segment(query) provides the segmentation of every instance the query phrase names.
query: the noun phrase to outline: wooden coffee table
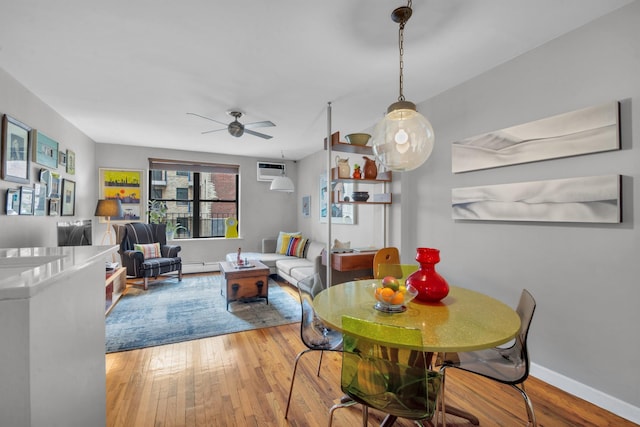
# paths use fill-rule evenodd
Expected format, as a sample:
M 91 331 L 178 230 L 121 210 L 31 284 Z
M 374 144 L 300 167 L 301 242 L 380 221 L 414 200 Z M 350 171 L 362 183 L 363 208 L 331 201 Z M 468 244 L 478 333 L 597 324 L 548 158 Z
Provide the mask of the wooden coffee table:
M 250 267 L 243 266 L 238 268 L 236 263 L 226 262 L 220 262 L 220 268 L 224 278 L 224 282 L 221 287 L 221 294 L 226 297 L 227 310 L 228 312 L 230 302 L 239 301 L 252 301 L 261 299 L 265 299 L 268 305 L 268 284 L 269 268 L 258 261 L 249 260 Z

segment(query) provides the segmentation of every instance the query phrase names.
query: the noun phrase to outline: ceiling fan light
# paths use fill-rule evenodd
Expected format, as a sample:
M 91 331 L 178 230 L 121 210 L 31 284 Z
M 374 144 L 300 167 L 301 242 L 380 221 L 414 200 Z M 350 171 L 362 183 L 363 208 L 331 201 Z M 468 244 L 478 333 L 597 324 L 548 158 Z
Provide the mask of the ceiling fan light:
M 430 122 L 416 110 L 415 104 L 405 101 L 393 103 L 389 108 L 387 114 L 375 127 L 372 136 L 372 145 L 373 151 L 378 161 L 388 169 L 394 171 L 407 171 L 415 169 L 424 163 L 430 156 L 434 146 L 435 136 Z
M 295 191 L 295 187 L 293 181 L 289 177 L 285 176 L 280 176 L 273 179 L 271 183 L 270 190 L 290 193 Z

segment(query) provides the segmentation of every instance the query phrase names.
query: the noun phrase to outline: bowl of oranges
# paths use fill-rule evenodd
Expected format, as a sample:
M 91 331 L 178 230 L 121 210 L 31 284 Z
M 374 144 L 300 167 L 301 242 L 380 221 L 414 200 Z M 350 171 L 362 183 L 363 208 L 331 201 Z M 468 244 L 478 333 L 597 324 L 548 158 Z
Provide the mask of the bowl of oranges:
M 407 307 L 406 305 L 417 296 L 418 292 L 413 286 L 404 284 L 394 276 L 385 276 L 380 283 L 377 283 L 373 286 L 376 303 L 373 307 L 377 310 L 388 313 L 398 313 L 406 311 Z

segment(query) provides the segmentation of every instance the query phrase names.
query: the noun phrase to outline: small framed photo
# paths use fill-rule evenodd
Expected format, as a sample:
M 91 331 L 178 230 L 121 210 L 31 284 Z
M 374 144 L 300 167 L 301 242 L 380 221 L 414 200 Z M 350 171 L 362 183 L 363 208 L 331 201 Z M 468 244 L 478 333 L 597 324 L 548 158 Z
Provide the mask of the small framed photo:
M 15 119 L 5 114 L 2 118 L 2 155 L 1 176 L 3 180 L 28 184 L 30 181 L 29 173 L 30 167 L 29 163 L 31 128 Z
M 6 193 L 6 215 L 18 215 L 19 213 L 20 195 L 20 191 L 17 189 L 8 189 Z
M 68 174 L 75 175 L 75 152 L 71 150 L 67 150 L 66 157 L 66 171 Z
M 302 215 L 305 219 L 310 217 L 310 212 L 311 198 L 310 194 L 302 197 Z
M 47 188 L 47 184 L 43 183 L 34 183 L 34 203 L 33 201 L 34 208 L 34 215 L 38 216 L 42 216 L 46 215 Z
M 43 166 L 54 169 L 58 168 L 58 142 L 57 142 L 38 131 L 33 130 L 32 133 L 34 139 L 33 148 L 33 157 L 35 162 Z
M 73 216 L 75 213 L 75 199 L 76 185 L 74 181 L 63 179 L 62 182 L 62 197 L 61 216 Z
M 58 216 L 59 214 L 59 208 L 60 202 L 59 204 L 59 199 L 55 198 L 56 199 L 50 199 L 49 202 L 49 215 L 52 216 Z
M 67 155 L 65 151 L 60 150 L 58 153 L 58 165 L 64 169 L 65 170 L 66 170 L 67 160 Z
M 20 215 L 33 215 L 33 206 L 34 188 L 24 186 L 20 188 L 20 206 L 19 211 Z
M 51 172 L 50 175 L 51 185 L 49 197 L 58 199 L 59 197 L 60 199 L 61 191 L 61 177 L 59 173 L 55 172 Z

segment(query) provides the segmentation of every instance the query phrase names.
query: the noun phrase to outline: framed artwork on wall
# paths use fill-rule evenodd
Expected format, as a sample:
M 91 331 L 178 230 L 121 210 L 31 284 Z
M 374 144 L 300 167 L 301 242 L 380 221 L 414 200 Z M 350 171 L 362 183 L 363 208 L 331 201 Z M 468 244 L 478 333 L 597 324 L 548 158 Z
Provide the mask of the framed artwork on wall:
M 140 221 L 141 217 L 141 196 L 143 180 L 143 170 L 114 169 L 99 168 L 99 199 L 120 199 L 122 206 L 124 215 L 121 217 L 114 217 L 110 218 L 111 222 L 116 221 Z M 105 217 L 99 217 L 100 222 L 106 222 Z
M 32 187 L 24 186 L 20 188 L 20 206 L 19 211 L 20 215 L 33 215 L 33 201 L 34 191 Z
M 74 175 L 75 173 L 75 152 L 71 150 L 67 150 L 66 163 L 66 172 L 69 174 Z
M 302 216 L 305 218 L 309 218 L 310 216 L 311 202 L 311 195 L 307 195 L 302 197 Z
M 18 215 L 19 213 L 20 195 L 20 191 L 17 189 L 8 189 L 6 193 L 6 215 Z
M 58 199 L 59 197 L 60 199 L 61 189 L 61 177 L 59 173 L 55 172 L 51 172 L 50 174 L 51 184 L 51 188 L 49 197 Z
M 47 184 L 43 183 L 34 183 L 34 215 L 38 216 L 42 216 L 46 215 L 47 188 Z
M 30 144 L 31 128 L 15 119 L 5 114 L 2 119 L 2 155 L 1 176 L 4 180 L 21 183 L 29 183 L 29 170 Z
M 43 166 L 54 169 L 58 168 L 58 142 L 57 142 L 38 131 L 33 130 L 32 133 L 34 139 L 33 148 L 33 157 L 35 162 Z
M 331 222 L 334 224 L 356 224 L 355 210 L 355 206 L 351 204 L 339 204 L 333 203 L 331 206 Z M 326 175 L 321 173 L 319 181 L 319 196 L 320 222 L 322 223 L 327 222 L 327 207 L 328 203 L 331 198 L 331 193 L 328 192 L 327 186 Z M 346 194 L 351 194 L 353 191 L 353 183 L 332 183 L 331 188 L 332 192 L 338 192 L 338 185 L 342 185 L 342 191 Z
M 75 199 L 76 185 L 74 181 L 63 179 L 62 182 L 62 197 L 61 216 L 73 216 L 75 213 Z
M 63 168 L 63 170 L 66 170 L 67 160 L 67 155 L 65 151 L 61 150 L 58 153 L 58 162 L 59 166 Z
M 49 216 L 58 216 L 59 214 L 59 207 L 60 203 L 58 198 L 54 198 L 49 200 Z

